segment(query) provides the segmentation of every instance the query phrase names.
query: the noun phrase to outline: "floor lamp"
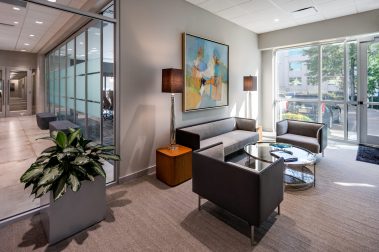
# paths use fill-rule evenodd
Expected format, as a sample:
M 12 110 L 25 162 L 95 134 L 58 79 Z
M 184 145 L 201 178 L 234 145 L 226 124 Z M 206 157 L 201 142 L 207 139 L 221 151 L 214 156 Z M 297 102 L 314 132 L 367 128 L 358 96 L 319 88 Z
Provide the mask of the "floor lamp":
M 251 92 L 249 91 L 257 91 L 257 77 L 255 76 L 244 76 L 243 79 L 243 90 L 249 92 L 249 105 L 248 105 L 250 112 L 250 118 L 252 118 L 252 111 L 251 96 Z
M 176 149 L 175 144 L 176 144 L 175 133 L 175 93 L 182 93 L 183 91 L 184 81 L 183 74 L 183 70 L 179 69 L 175 69 L 169 68 L 171 69 L 163 69 L 162 72 L 162 92 L 167 93 L 171 93 L 171 112 L 170 135 L 170 144 L 169 149 L 173 150 Z

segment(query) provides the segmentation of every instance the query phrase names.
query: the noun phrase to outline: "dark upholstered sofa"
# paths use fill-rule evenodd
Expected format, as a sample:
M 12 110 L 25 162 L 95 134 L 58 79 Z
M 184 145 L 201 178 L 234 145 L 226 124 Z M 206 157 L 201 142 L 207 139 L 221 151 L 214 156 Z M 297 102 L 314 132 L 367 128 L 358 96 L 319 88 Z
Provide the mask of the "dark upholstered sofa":
M 253 119 L 249 119 L 234 117 L 228 118 L 201 124 L 180 128 L 176 130 L 176 141 L 177 143 L 188 147 L 195 150 L 209 146 L 218 142 L 222 142 L 225 150 L 225 155 L 228 155 L 243 148 L 247 143 L 254 143 L 258 141 L 259 137 L 258 133 L 256 131 L 256 121 Z
M 314 153 L 321 153 L 324 157 L 324 150 L 327 145 L 327 128 L 325 124 L 321 123 L 307 122 L 303 121 L 291 120 L 283 120 L 276 123 L 276 141 L 279 142 L 292 144 L 297 146 L 302 147 Z
M 254 226 L 257 227 L 271 215 L 277 207 L 280 215 L 280 210 L 279 206 L 283 199 L 283 181 L 284 161 L 282 158 L 271 164 L 267 164 L 266 168 L 260 171 L 237 164 L 228 162 L 224 162 L 224 149 L 221 142 L 198 150 L 193 152 L 193 169 L 192 174 L 193 192 L 199 195 L 199 211 L 201 206 L 201 198 L 204 198 L 246 221 L 251 227 L 251 235 L 252 243 L 254 243 Z

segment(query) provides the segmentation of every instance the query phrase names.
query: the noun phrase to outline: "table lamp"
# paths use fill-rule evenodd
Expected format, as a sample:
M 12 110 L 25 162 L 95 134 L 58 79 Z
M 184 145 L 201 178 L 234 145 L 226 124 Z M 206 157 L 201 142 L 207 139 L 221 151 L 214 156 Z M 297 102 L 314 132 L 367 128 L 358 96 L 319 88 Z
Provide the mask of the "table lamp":
M 176 144 L 175 133 L 175 93 L 181 93 L 183 92 L 184 80 L 183 75 L 183 70 L 179 69 L 176 69 L 171 68 L 167 69 L 162 69 L 162 92 L 167 93 L 171 93 L 171 112 L 170 135 L 170 144 L 169 149 L 173 150 L 176 149 L 175 144 Z
M 249 104 L 250 118 L 252 117 L 252 113 L 251 105 L 252 107 L 251 100 L 251 92 L 249 91 L 257 91 L 257 77 L 255 76 L 251 76 L 252 75 L 248 76 L 244 76 L 243 79 L 243 90 L 249 92 Z

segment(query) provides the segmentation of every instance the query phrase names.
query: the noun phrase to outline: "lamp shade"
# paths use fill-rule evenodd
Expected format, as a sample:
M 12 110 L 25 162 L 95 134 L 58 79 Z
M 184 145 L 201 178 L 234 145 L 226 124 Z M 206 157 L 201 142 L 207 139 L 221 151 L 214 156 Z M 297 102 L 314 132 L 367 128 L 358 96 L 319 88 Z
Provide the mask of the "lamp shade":
M 244 76 L 244 80 L 243 83 L 244 87 L 243 90 L 246 91 L 257 91 L 257 77 L 255 76 Z
M 183 91 L 184 81 L 183 74 L 183 70 L 170 68 L 171 69 L 162 69 L 162 92 L 171 93 L 182 93 Z

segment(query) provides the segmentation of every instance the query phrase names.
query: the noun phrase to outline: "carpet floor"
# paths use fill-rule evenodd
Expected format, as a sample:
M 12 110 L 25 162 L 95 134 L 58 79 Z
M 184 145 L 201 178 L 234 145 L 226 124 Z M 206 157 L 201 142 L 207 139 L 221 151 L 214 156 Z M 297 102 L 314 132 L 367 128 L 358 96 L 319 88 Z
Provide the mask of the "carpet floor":
M 23 220 L 0 229 L 0 251 L 154 251 L 379 251 L 379 170 L 377 165 L 355 161 L 357 146 L 334 144 L 327 148 L 325 157 L 320 160 L 317 167 L 317 186 L 306 191 L 286 192 L 281 208 L 281 216 L 273 214 L 257 231 L 258 245 L 250 247 L 249 230 L 247 224 L 211 203 L 204 200 L 203 210 L 197 211 L 197 196 L 191 192 L 191 180 L 176 187 L 171 188 L 156 180 L 154 175 L 146 176 L 127 183 L 111 187 L 107 190 L 108 208 L 106 220 L 68 239 L 49 247 L 39 222 L 39 215 Z

